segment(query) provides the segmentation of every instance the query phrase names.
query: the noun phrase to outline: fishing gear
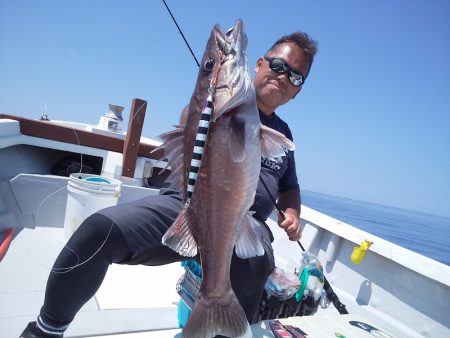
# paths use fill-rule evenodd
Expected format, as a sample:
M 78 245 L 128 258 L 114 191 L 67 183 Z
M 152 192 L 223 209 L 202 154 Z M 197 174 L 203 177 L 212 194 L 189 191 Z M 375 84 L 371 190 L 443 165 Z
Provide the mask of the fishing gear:
M 285 220 L 285 215 L 284 213 L 278 205 L 274 198 L 273 197 L 264 181 L 260 175 L 260 179 L 269 196 L 278 212 L 279 216 L 284 220 Z M 297 242 L 302 250 L 302 251 L 306 251 L 305 250 L 300 241 L 298 239 Z
M 195 183 L 197 179 L 207 139 L 208 132 L 211 121 L 211 117 L 213 113 L 213 105 L 214 95 L 216 90 L 215 87 L 217 83 L 218 76 L 221 69 L 224 58 L 222 58 L 218 68 L 211 81 L 204 109 L 202 111 L 197 129 L 191 162 L 188 176 L 187 197 L 186 205 L 188 206 L 194 190 Z M 205 64 L 208 70 L 212 70 L 214 63 L 214 59 L 208 59 Z
M 197 129 L 191 162 L 188 176 L 187 195 L 187 200 L 185 205 L 189 207 L 190 202 L 201 165 L 201 163 L 207 139 L 208 132 L 211 121 L 211 117 L 213 113 L 213 102 L 219 74 L 226 58 L 222 56 L 217 69 L 211 79 L 205 106 L 202 111 Z M 210 72 L 214 66 L 214 59 L 211 58 L 205 61 L 205 69 Z
M 336 294 L 325 276 L 323 276 L 324 278 L 324 283 L 323 287 L 329 300 L 331 301 L 336 308 L 340 314 L 346 314 L 350 313 L 347 310 L 345 305 L 341 302 Z M 271 199 L 281 218 L 284 220 L 285 218 L 284 212 L 281 209 L 273 197 L 268 188 L 262 177 L 260 175 L 260 179 L 263 185 Z M 306 251 L 299 240 L 297 240 L 297 242 L 303 252 L 307 252 Z
M 193 193 L 195 184 L 201 164 L 202 158 L 204 152 L 204 148 L 206 143 L 208 130 L 209 129 L 211 117 L 213 109 L 213 95 L 214 91 L 212 86 L 208 91 L 208 95 L 205 107 L 202 112 L 197 130 L 189 172 L 187 190 L 187 199 L 186 204 L 188 206 Z

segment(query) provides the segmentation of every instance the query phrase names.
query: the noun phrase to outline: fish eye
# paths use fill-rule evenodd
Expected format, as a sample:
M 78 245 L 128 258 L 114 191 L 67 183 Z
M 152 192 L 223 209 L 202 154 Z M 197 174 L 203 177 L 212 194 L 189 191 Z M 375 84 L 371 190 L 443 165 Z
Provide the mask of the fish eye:
M 214 60 L 215 59 L 210 58 L 206 60 L 204 64 L 204 69 L 209 72 L 212 71 L 213 68 L 215 63 Z

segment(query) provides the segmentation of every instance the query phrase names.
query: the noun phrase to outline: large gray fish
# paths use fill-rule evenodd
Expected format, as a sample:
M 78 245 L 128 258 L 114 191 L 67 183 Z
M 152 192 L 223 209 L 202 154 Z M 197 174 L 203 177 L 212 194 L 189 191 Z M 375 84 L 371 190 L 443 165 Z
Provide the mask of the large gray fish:
M 244 312 L 232 289 L 230 279 L 230 264 L 234 249 L 241 259 L 264 254 L 264 250 L 253 229 L 259 225 L 248 212 L 253 202 L 260 172 L 261 156 L 280 160 L 287 150 L 293 150 L 294 144 L 279 133 L 261 125 L 253 85 L 250 77 L 246 54 L 247 40 L 241 20 L 237 20 L 235 26 L 225 34 L 218 25 L 213 28 L 203 57 L 194 93 L 191 99 L 186 124 L 174 131 L 161 136 L 167 160 L 172 169 L 171 180 L 176 182 L 186 201 L 186 205 L 163 239 L 163 243 L 185 256 L 196 256 L 199 252 L 203 273 L 202 283 L 192 312 L 183 332 L 183 337 L 212 337 L 219 334 L 231 337 L 241 337 L 249 334 L 250 328 Z M 211 119 L 207 134 L 199 137 L 197 130 L 199 125 L 205 131 L 201 117 L 208 96 L 213 99 Z M 200 153 L 201 165 L 196 159 Z

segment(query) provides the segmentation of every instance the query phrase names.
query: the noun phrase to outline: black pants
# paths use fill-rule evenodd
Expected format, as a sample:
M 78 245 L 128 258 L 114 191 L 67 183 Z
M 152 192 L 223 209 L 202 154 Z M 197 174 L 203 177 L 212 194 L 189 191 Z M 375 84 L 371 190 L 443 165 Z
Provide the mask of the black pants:
M 186 259 L 162 244 L 153 244 L 142 254 L 131 251 L 124 235 L 118 226 L 108 217 L 102 214 L 96 213 L 88 218 L 73 235 L 58 257 L 50 274 L 47 285 L 44 304 L 40 313 L 42 320 L 49 325 L 60 328 L 68 326 L 82 306 L 94 295 L 100 286 L 111 263 L 128 264 L 145 264 L 148 259 L 148 265 L 161 265 Z M 273 254 L 269 244 L 265 243 L 266 251 L 265 255 L 248 259 L 241 259 L 234 255 L 231 264 L 231 280 L 232 286 L 245 312 L 250 323 L 255 322 L 259 311 L 259 305 L 267 278 L 273 269 Z

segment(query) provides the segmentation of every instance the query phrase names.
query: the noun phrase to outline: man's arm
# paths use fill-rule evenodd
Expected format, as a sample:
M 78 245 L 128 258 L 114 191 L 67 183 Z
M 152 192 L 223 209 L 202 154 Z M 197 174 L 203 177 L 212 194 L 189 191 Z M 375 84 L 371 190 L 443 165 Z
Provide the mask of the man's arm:
M 295 189 L 294 190 L 290 190 L 280 193 L 278 199 L 278 204 L 280 209 L 284 211 L 284 219 L 279 214 L 278 222 L 279 226 L 285 230 L 290 240 L 295 241 L 299 240 L 301 237 L 301 228 L 299 223 L 300 211 L 300 206 L 301 202 L 299 190 Z

